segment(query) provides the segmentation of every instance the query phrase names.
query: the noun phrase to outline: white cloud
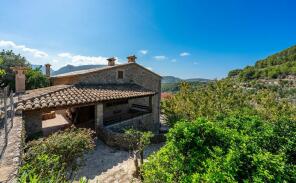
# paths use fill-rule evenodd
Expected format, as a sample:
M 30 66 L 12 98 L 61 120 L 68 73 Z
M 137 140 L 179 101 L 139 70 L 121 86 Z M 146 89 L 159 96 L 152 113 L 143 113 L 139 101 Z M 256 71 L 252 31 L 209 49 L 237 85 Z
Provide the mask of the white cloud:
M 53 59 L 52 62 L 55 63 L 59 63 L 60 61 L 56 59 Z
M 160 56 L 154 56 L 154 59 L 159 60 L 163 60 L 167 59 L 167 57 L 163 55 L 158 55 Z
M 176 59 L 172 59 L 171 62 L 177 62 L 177 60 Z
M 142 55 L 146 55 L 148 52 L 148 50 L 141 50 L 139 51 Z
M 60 57 L 65 58 L 72 58 L 72 55 L 71 54 L 67 52 L 64 52 L 57 55 Z
M 191 54 L 187 52 L 183 52 L 181 53 L 180 54 L 181 57 L 189 56 Z
M 43 58 L 48 56 L 49 55 L 45 52 L 41 51 L 37 49 L 29 48 L 24 45 L 18 45 L 16 44 L 12 41 L 10 41 L 0 40 L 0 48 L 5 49 L 13 49 L 14 51 L 18 51 L 31 54 L 34 57 L 39 58 Z
M 74 55 L 70 54 L 72 53 L 65 52 L 63 53 L 58 54 L 58 56 L 65 59 L 70 59 L 68 60 L 72 63 L 70 64 L 76 65 L 93 64 L 105 65 L 107 64 L 107 60 L 106 62 L 107 57 L 99 56 L 92 56 Z
M 154 69 L 150 67 L 146 67 L 147 69 L 152 71 Z

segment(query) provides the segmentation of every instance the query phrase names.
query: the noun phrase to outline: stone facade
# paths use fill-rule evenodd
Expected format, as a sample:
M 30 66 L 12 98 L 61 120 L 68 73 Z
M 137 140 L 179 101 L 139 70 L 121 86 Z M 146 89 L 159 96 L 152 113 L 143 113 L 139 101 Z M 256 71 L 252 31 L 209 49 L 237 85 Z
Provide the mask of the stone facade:
M 96 71 L 87 72 L 82 74 L 77 74 L 62 76 L 53 77 L 52 80 L 53 85 L 68 84 L 89 84 L 93 85 L 100 84 L 122 84 L 131 83 L 136 84 L 142 87 L 156 92 L 156 95 L 153 96 L 151 101 L 152 105 L 152 114 L 150 120 L 145 120 L 151 127 L 149 130 L 157 132 L 159 127 L 160 109 L 160 104 L 161 82 L 161 77 L 158 75 L 143 67 L 136 63 L 130 63 L 114 66 L 108 67 L 104 69 L 99 69 Z M 129 99 L 129 105 L 134 103 L 142 105 L 147 105 L 148 98 L 140 98 L 136 99 Z M 107 109 L 103 105 L 105 115 L 110 115 L 112 110 L 113 109 Z M 121 79 L 118 78 L 118 74 L 119 70 L 123 72 L 123 78 Z

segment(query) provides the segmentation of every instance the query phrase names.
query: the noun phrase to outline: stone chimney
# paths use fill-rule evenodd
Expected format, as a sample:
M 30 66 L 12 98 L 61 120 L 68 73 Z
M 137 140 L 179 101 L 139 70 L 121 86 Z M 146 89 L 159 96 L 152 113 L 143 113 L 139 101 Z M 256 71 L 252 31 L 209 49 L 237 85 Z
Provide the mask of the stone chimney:
M 51 65 L 49 64 L 45 64 L 45 66 L 46 76 L 49 77 L 51 76 L 51 67 L 50 69 Z
M 15 92 L 18 93 L 24 93 L 25 91 L 25 84 L 26 78 L 25 73 L 27 69 L 26 67 L 21 67 L 17 66 L 19 67 L 14 67 L 10 68 L 15 72 Z
M 115 66 L 115 61 L 117 60 L 113 57 L 107 59 L 108 62 L 108 66 Z
M 135 55 L 132 55 L 127 57 L 128 61 L 128 63 L 135 63 L 137 58 Z

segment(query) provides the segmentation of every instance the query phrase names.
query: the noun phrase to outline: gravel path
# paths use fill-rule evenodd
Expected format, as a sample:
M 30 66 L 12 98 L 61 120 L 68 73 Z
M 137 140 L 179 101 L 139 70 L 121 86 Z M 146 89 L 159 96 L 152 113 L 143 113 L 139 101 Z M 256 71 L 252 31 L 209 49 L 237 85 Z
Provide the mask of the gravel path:
M 133 179 L 132 174 L 134 171 L 134 167 L 133 160 L 129 157 L 129 152 L 115 149 L 104 144 L 102 141 L 98 140 L 94 151 L 86 156 L 86 166 L 82 167 L 79 171 L 77 177 L 81 177 L 84 176 L 88 179 L 90 183 L 94 182 L 97 183 L 120 183 L 139 182 Z M 153 152 L 158 150 L 163 144 L 163 143 L 159 144 L 154 144 L 150 145 L 144 153 L 146 157 Z

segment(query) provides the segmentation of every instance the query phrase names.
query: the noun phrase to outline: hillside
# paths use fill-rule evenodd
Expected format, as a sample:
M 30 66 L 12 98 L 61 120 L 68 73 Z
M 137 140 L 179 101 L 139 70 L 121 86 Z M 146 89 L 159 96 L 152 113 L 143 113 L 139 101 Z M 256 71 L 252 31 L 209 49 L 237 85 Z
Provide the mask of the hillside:
M 53 72 L 52 75 L 64 74 L 64 73 L 76 71 L 90 69 L 95 68 L 99 68 L 104 66 L 106 65 L 87 65 L 75 66 L 71 65 L 67 65 L 63 67 L 62 67 L 56 71 Z
M 243 69 L 236 69 L 229 72 L 228 76 L 231 77 L 236 77 L 243 80 L 265 79 L 279 79 L 290 78 L 296 76 L 296 45 L 277 53 L 272 55 L 262 60 L 257 61 L 254 66 L 248 66 Z

